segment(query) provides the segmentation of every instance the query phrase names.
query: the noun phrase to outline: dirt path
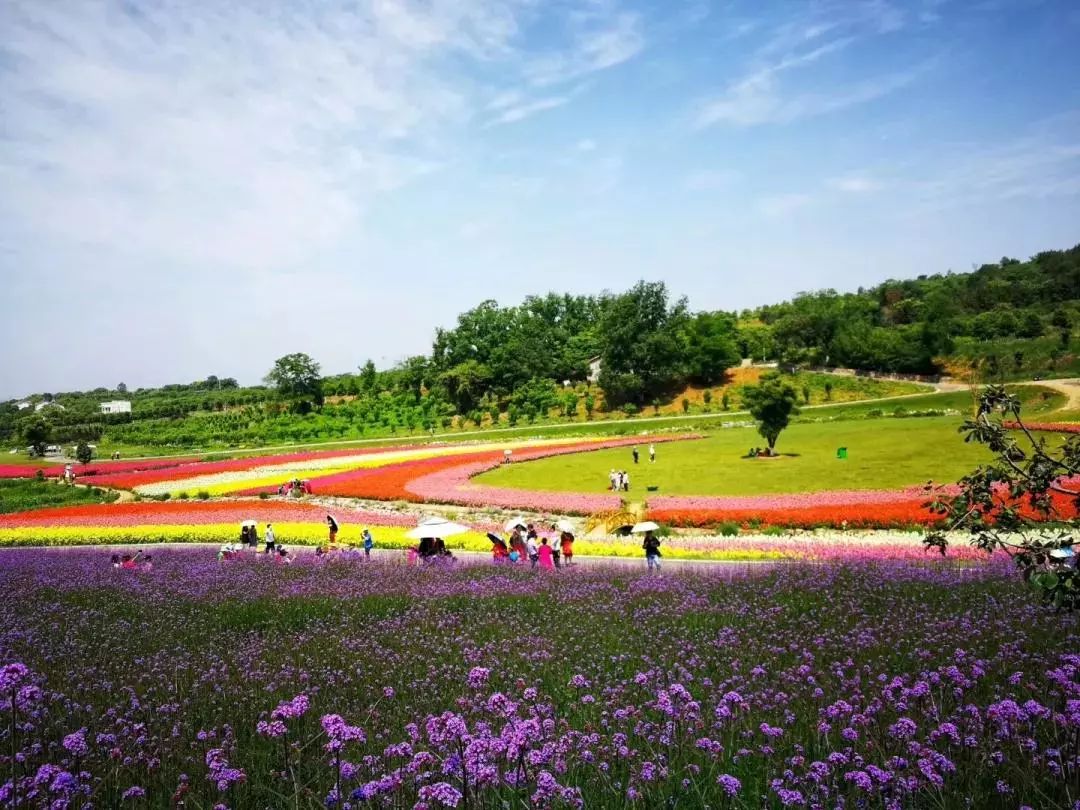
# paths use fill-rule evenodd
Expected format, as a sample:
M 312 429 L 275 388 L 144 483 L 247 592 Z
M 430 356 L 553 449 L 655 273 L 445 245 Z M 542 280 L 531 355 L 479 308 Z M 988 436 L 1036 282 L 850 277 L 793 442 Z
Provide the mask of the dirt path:
M 1067 404 L 1055 410 L 1064 410 L 1073 411 L 1080 410 L 1080 378 L 1061 379 L 1032 381 L 1017 383 L 1023 385 L 1033 385 L 1045 387 L 1058 392 L 1067 397 Z

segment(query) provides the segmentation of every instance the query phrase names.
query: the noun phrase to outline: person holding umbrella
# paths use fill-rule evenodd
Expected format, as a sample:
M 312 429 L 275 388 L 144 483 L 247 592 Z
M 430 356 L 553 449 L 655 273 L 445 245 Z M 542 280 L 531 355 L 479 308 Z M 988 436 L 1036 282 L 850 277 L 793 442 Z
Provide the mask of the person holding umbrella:
M 411 539 L 419 539 L 420 543 L 418 551 L 422 562 L 427 563 L 437 554 L 440 545 L 443 549 L 445 556 L 450 557 L 449 553 L 445 551 L 444 538 L 469 531 L 467 526 L 451 522 L 443 518 L 433 517 L 422 520 L 419 525 L 405 535 Z
M 659 572 L 661 565 L 660 541 L 655 532 L 659 530 L 659 525 L 651 521 L 647 521 L 636 524 L 631 530 L 633 534 L 644 534 L 642 546 L 646 557 L 648 570 Z
M 332 548 L 336 542 L 336 539 L 339 528 L 338 524 L 332 516 L 327 513 L 326 522 L 328 526 L 328 532 L 329 544 Z
M 505 541 L 499 535 L 492 533 L 488 533 L 487 537 L 491 541 L 492 545 L 493 562 L 497 564 L 501 564 L 507 561 L 511 557 Z
M 560 532 L 559 542 L 559 546 L 563 560 L 566 566 L 572 565 L 574 535 L 573 531 L 574 527 L 568 520 L 560 520 L 555 524 L 554 528 Z

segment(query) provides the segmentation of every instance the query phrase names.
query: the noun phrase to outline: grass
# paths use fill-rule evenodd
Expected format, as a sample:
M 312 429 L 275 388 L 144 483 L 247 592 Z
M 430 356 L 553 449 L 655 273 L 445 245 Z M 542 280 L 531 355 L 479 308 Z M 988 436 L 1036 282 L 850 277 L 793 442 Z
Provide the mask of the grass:
M 35 479 L 16 479 L 14 480 L 0 480 L 0 514 L 4 514 L 36 509 L 77 504 L 111 502 L 119 496 L 114 492 L 108 492 L 93 487 L 67 486 L 59 484 L 52 480 L 39 482 Z
M 810 492 L 843 489 L 889 489 L 925 483 L 928 479 L 951 483 L 991 456 L 982 446 L 964 443 L 956 431 L 962 421 L 956 417 L 928 417 L 915 419 L 883 419 L 794 424 L 781 434 L 777 448 L 783 458 L 766 460 L 742 459 L 750 447 L 765 445 L 756 430 L 734 428 L 715 432 L 702 440 L 659 445 L 656 464 L 648 463 L 646 442 L 640 448 L 642 462 L 634 466 L 629 449 L 616 449 L 555 457 L 503 467 L 476 478 L 477 483 L 536 490 L 559 491 L 604 491 L 610 468 L 627 470 L 631 477 L 631 498 L 645 498 L 647 485 L 658 486 L 657 495 L 739 495 Z M 837 447 L 846 446 L 850 457 L 843 461 L 836 458 Z

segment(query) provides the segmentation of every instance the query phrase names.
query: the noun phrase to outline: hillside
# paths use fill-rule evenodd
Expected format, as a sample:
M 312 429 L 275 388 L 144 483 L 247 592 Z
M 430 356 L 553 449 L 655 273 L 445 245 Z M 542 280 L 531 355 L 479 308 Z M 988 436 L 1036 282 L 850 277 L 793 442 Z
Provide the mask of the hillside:
M 1080 343 L 1073 337 L 1080 314 L 1080 248 L 1042 253 L 1025 262 L 1006 258 L 971 272 L 924 275 L 843 294 L 830 290 L 800 294 L 792 300 L 743 312 L 692 312 L 686 299 L 673 300 L 664 284 L 640 282 L 627 292 L 585 297 L 551 293 L 505 308 L 490 300 L 459 316 L 456 327 L 437 331 L 430 355 L 411 357 L 393 369 L 377 370 L 370 360 L 355 373 L 320 377 L 316 363 L 305 395 L 287 394 L 270 386 L 240 387 L 234 379 L 211 376 L 195 383 L 129 391 L 125 388 L 36 395 L 0 405 L 0 441 L 12 446 L 83 441 L 127 448 L 235 446 L 242 443 L 299 442 L 526 424 L 537 421 L 627 418 L 642 413 L 722 412 L 739 405 L 742 389 L 754 376 L 735 371 L 742 358 L 779 362 L 783 368 L 829 366 L 898 373 L 974 375 L 985 381 L 1061 376 L 1080 373 Z M 793 381 L 807 402 L 854 400 L 911 392 L 903 384 L 805 374 Z M 115 399 L 130 401 L 131 413 L 102 414 L 99 403 Z

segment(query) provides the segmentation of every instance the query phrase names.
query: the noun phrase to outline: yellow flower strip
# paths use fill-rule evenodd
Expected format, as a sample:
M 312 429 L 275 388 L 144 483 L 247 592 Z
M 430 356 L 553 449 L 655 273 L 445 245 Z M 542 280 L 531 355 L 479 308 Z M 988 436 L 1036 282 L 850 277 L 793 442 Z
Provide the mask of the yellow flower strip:
M 239 543 L 239 527 L 234 523 L 221 524 L 181 525 L 104 526 L 100 527 L 72 526 L 0 528 L 0 547 L 37 546 L 129 545 L 148 543 Z M 665 553 L 665 559 L 728 561 L 754 561 L 787 559 L 791 556 L 775 550 L 737 549 L 669 549 Z M 291 545 L 319 545 L 327 541 L 327 527 L 320 523 L 274 523 L 274 529 L 278 543 L 287 547 Z M 635 542 L 577 540 L 574 545 L 575 555 L 643 559 L 640 544 Z M 377 549 L 405 549 L 416 546 L 417 541 L 406 537 L 407 527 L 386 527 L 370 525 Z M 491 552 L 491 543 L 482 532 L 470 532 L 446 539 L 447 548 L 486 553 Z M 337 537 L 341 545 L 362 546 L 360 524 L 344 524 Z
M 488 442 L 470 445 L 451 445 L 435 447 L 421 447 L 385 453 L 363 453 L 339 458 L 334 466 L 319 466 L 315 464 L 305 467 L 302 462 L 290 462 L 286 465 L 275 465 L 271 456 L 266 458 L 266 463 L 254 466 L 248 470 L 229 473 L 215 473 L 178 479 L 175 483 L 162 482 L 136 487 L 135 492 L 152 496 L 167 491 L 174 498 L 185 492 L 192 497 L 205 490 L 213 497 L 263 486 L 276 486 L 299 478 L 303 480 L 331 475 L 350 470 L 381 467 L 403 462 L 450 455 L 486 452 L 497 450 L 555 446 L 607 440 L 603 435 L 583 438 L 560 438 L 510 442 Z M 232 479 L 212 484 L 213 480 L 223 476 L 236 476 Z M 260 471 L 265 469 L 277 470 L 269 475 Z

